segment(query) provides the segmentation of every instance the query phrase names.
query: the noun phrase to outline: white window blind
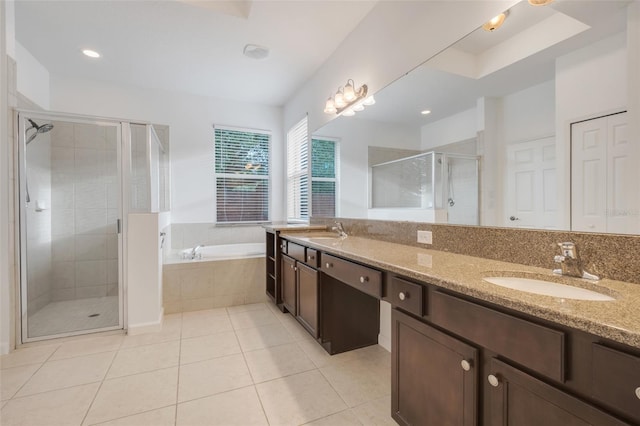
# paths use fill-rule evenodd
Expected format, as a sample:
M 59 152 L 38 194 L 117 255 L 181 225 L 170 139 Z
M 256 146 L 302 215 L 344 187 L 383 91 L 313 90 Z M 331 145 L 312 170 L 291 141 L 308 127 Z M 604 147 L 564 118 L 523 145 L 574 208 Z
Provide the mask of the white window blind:
M 269 200 L 270 176 L 269 165 L 271 137 L 269 133 L 252 130 L 236 129 L 231 129 L 216 127 L 214 131 L 215 163 L 216 195 L 216 222 L 263 222 L 269 220 Z
M 326 138 L 312 138 L 312 192 L 312 216 L 317 217 L 334 217 L 338 216 L 337 206 L 338 184 L 339 156 L 338 145 L 337 141 Z
M 307 118 L 305 117 L 288 131 L 287 136 L 287 219 L 291 221 L 302 220 L 308 220 L 309 216 L 309 180 L 308 135 Z

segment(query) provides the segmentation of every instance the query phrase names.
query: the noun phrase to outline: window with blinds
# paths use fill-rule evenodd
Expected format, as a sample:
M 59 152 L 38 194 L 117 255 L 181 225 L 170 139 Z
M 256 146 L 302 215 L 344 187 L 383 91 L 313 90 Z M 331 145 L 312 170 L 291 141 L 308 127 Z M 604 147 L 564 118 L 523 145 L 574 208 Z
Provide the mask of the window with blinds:
M 216 196 L 216 221 L 224 223 L 251 222 L 264 222 L 269 220 L 269 201 L 270 173 L 269 166 L 271 137 L 269 133 L 252 130 L 231 129 L 216 127 L 214 131 Z
M 309 219 L 309 178 L 308 137 L 307 118 L 305 118 L 292 127 L 287 133 L 287 217 L 288 221 L 300 221 Z
M 335 217 L 339 214 L 336 209 L 337 191 L 337 184 L 338 180 L 337 171 L 339 170 L 338 163 L 338 144 L 335 140 L 331 140 L 327 138 L 312 138 L 312 210 L 312 216 L 317 217 Z

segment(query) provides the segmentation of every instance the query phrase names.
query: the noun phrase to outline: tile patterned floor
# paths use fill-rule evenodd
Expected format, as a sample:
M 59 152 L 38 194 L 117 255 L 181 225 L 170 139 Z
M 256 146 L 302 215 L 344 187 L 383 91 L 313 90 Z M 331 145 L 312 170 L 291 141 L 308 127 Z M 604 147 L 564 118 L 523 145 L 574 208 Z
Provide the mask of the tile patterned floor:
M 119 302 L 117 296 L 102 297 L 52 302 L 48 304 L 29 317 L 28 324 L 28 332 L 30 338 L 47 336 L 84 330 L 90 330 L 117 326 L 119 321 Z
M 255 304 L 166 316 L 162 332 L 133 336 L 118 335 L 85 337 L 60 343 L 42 344 L 21 349 L 0 358 L 0 424 L 4 426 L 17 425 L 39 426 L 76 425 L 183 426 L 244 425 L 396 425 L 390 416 L 390 354 L 383 348 L 374 346 L 333 356 L 329 356 L 290 315 L 281 313 L 271 304 Z

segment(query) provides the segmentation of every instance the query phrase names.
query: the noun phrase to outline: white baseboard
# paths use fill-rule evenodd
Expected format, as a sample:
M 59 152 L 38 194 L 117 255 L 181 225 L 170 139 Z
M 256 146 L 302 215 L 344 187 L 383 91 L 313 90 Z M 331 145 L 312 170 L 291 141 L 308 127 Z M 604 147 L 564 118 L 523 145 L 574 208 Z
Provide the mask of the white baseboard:
M 159 317 L 157 321 L 138 324 L 129 324 L 127 330 L 127 335 L 136 335 L 161 331 L 163 323 L 164 315 L 164 308 L 161 308 Z
M 9 354 L 11 351 L 11 345 L 7 342 L 2 342 L 0 345 L 0 355 L 2 355 Z

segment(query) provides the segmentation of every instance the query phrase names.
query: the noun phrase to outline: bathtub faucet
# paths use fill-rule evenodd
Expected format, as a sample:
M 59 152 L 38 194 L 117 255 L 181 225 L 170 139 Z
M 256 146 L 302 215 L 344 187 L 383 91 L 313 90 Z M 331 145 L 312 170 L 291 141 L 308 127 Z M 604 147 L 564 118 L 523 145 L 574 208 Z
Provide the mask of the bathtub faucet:
M 197 257 L 201 258 L 201 255 L 197 252 L 204 246 L 200 245 L 197 245 L 197 246 L 193 248 L 189 254 L 189 259 L 193 260 L 194 259 Z

